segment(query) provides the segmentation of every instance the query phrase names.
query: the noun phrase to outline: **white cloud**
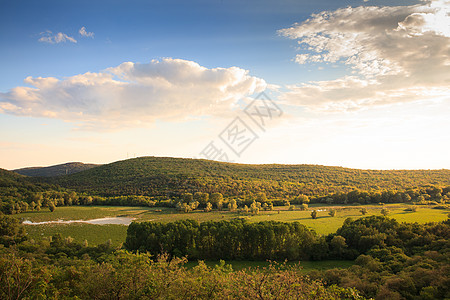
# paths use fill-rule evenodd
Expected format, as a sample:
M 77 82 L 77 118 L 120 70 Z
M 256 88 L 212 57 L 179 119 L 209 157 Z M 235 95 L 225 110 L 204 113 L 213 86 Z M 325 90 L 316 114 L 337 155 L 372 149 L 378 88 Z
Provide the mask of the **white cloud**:
M 79 33 L 81 36 L 86 37 L 94 38 L 94 32 L 87 32 L 86 30 L 86 26 L 85 28 L 84 26 L 80 28 Z
M 450 96 L 450 1 L 443 1 L 434 1 L 419 5 L 391 7 L 349 7 L 330 12 L 324 12 L 312 15 L 311 18 L 300 24 L 294 24 L 292 27 L 280 30 L 280 34 L 298 41 L 303 53 L 296 55 L 295 60 L 298 64 L 317 63 L 339 63 L 349 66 L 352 74 L 335 80 L 311 82 L 290 86 L 290 91 L 283 95 L 282 99 L 292 104 L 304 106 L 312 109 L 331 110 L 352 110 L 375 105 L 382 105 L 420 100 L 426 100 Z
M 230 112 L 230 107 L 243 97 L 264 90 L 266 84 L 264 80 L 250 76 L 246 70 L 237 67 L 208 69 L 194 62 L 185 60 L 167 58 L 160 61 L 154 60 L 146 64 L 127 62 L 97 73 L 90 72 L 62 79 L 50 77 L 25 78 L 25 82 L 33 87 L 16 87 L 5 93 L 0 93 L 0 112 L 16 115 L 57 118 L 70 121 L 80 121 L 84 127 L 112 128 L 126 126 L 141 126 L 153 122 L 158 119 L 183 120 L 189 117 L 208 115 L 222 115 Z
M 56 34 L 54 34 L 50 31 L 48 30 L 39 34 L 42 36 L 37 40 L 40 42 L 44 42 L 53 44 L 57 44 L 59 43 L 68 41 L 73 43 L 77 43 L 77 39 L 76 41 L 73 37 L 71 37 L 64 33 L 60 32 Z

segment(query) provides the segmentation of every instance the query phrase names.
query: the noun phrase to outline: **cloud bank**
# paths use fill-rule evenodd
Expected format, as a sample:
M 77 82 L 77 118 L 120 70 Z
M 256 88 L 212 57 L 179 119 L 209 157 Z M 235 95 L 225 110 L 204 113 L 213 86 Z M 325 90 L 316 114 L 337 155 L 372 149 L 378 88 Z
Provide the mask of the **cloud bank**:
M 352 74 L 330 81 L 318 81 L 288 86 L 289 91 L 282 95 L 281 99 L 291 104 L 303 106 L 309 109 L 331 111 L 343 111 L 354 110 L 372 106 L 448 97 L 450 92 L 450 1 L 430 1 L 420 5 L 389 7 L 377 7 L 365 6 L 353 8 L 349 7 L 332 11 L 327 11 L 312 15 L 307 21 L 279 31 L 280 34 L 298 42 L 301 53 L 293 59 L 300 64 L 314 63 L 343 64 L 350 68 Z
M 86 73 L 62 79 L 51 77 L 27 77 L 24 82 L 32 87 L 16 87 L 5 93 L 0 93 L 0 113 L 26 116 L 58 118 L 69 121 L 79 121 L 83 127 L 112 129 L 130 126 L 141 126 L 158 120 L 183 120 L 189 117 L 225 113 L 229 112 L 231 105 L 243 97 L 264 90 L 266 84 L 264 80 L 250 76 L 246 70 L 237 67 L 208 69 L 194 62 L 180 59 L 165 58 L 159 61 L 155 60 L 145 64 L 126 62 L 98 73 Z

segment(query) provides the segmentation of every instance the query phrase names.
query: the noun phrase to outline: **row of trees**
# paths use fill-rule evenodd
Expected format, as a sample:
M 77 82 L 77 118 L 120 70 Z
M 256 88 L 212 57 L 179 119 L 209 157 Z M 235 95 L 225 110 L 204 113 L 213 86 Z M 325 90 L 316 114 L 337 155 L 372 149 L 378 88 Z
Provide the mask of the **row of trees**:
M 79 194 L 73 191 L 59 191 L 53 190 L 41 192 L 29 192 L 26 197 L 8 196 L 0 195 L 0 211 L 7 214 L 14 214 L 29 211 L 38 211 L 45 207 L 53 211 L 59 206 L 82 205 L 140 206 L 155 207 L 174 207 L 181 211 L 187 212 L 198 209 L 209 211 L 213 209 L 221 210 L 225 209 L 247 213 L 258 214 L 260 210 L 273 210 L 273 206 L 280 205 L 289 206 L 292 210 L 296 208 L 295 203 L 300 210 L 306 210 L 309 203 L 346 204 L 383 203 L 406 202 L 418 204 L 443 204 L 450 203 L 449 197 L 449 188 L 429 187 L 427 188 L 413 189 L 403 192 L 390 191 L 380 192 L 372 192 L 354 191 L 344 194 L 335 194 L 324 197 L 310 197 L 301 194 L 291 200 L 268 199 L 265 193 L 261 192 L 256 195 L 248 195 L 242 199 L 238 198 L 226 198 L 220 193 L 214 193 L 210 194 L 201 192 L 191 193 L 184 193 L 178 197 L 172 197 L 172 199 L 156 199 L 152 197 L 131 195 L 127 196 L 104 197 Z
M 80 195 L 73 191 L 56 191 L 53 190 L 49 191 L 28 193 L 27 198 L 19 198 L 11 196 L 0 196 L 0 211 L 6 214 L 15 214 L 30 211 L 39 211 L 43 208 L 48 208 L 53 212 L 57 206 L 86 205 L 101 204 L 106 204 L 106 201 L 103 201 L 97 197 L 88 196 L 84 194 Z M 126 205 L 131 205 L 132 201 L 127 197 Z M 139 205 L 143 205 L 145 201 L 141 201 L 136 204 Z M 137 197 L 128 197 L 130 198 L 139 198 Z M 110 203 L 114 201 L 107 201 Z
M 134 251 L 147 251 L 154 255 L 164 252 L 178 257 L 185 256 L 196 259 L 247 259 L 254 260 L 277 259 L 302 260 L 307 259 L 320 260 L 328 258 L 341 259 L 353 259 L 375 248 L 397 247 L 409 255 L 420 253 L 431 250 L 436 251 L 442 251 L 448 248 L 448 240 L 450 236 L 450 221 L 436 224 L 417 224 L 399 223 L 394 219 L 390 219 L 384 216 L 371 216 L 357 220 L 347 219 L 337 232 L 326 237 L 322 237 L 298 222 L 288 223 L 269 221 L 253 223 L 240 219 L 231 221 L 209 222 L 199 223 L 193 220 L 184 220 L 171 223 L 158 223 L 150 222 L 132 223 L 128 228 L 125 248 Z
M 290 206 L 295 209 L 294 204 L 299 205 L 300 210 L 306 210 L 309 203 L 344 204 L 364 204 L 397 203 L 432 204 L 438 205 L 450 203 L 450 187 L 440 187 L 430 185 L 418 188 L 412 188 L 402 191 L 391 190 L 383 191 L 369 191 L 353 190 L 347 193 L 336 193 L 324 196 L 309 196 L 301 194 L 289 199 L 268 199 L 265 192 L 260 192 L 256 194 L 247 193 L 241 198 L 231 198 L 225 199 L 221 193 L 213 193 L 210 198 L 208 193 L 198 192 L 193 194 L 189 193 L 185 193 L 181 195 L 181 201 L 188 204 L 198 202 L 196 207 L 205 208 L 208 202 L 211 203 L 212 207 L 220 210 L 228 206 L 230 202 L 236 203 L 237 207 L 247 208 L 259 203 L 261 208 L 267 208 L 269 206 Z
M 179 257 L 187 255 L 191 259 L 241 259 L 254 260 L 277 259 L 281 260 L 286 259 L 292 260 L 309 259 L 314 245 L 318 239 L 317 234 L 298 222 L 289 223 L 275 222 L 268 222 L 250 223 L 244 220 L 213 222 L 205 222 L 199 223 L 193 220 L 183 220 L 171 223 L 160 223 L 150 222 L 132 223 L 128 228 L 125 247 L 130 250 L 147 251 L 154 255 L 164 252 Z
M 356 189 L 346 193 L 339 192 L 323 196 L 317 196 L 310 199 L 312 203 L 343 204 L 351 204 L 355 203 L 360 204 L 383 203 L 402 203 L 413 202 L 419 204 L 428 204 L 432 202 L 436 204 L 441 203 L 446 203 L 450 202 L 450 186 L 444 187 L 440 187 L 431 185 L 427 185 L 416 188 L 410 188 L 402 191 L 394 190 L 381 190 L 365 191 Z

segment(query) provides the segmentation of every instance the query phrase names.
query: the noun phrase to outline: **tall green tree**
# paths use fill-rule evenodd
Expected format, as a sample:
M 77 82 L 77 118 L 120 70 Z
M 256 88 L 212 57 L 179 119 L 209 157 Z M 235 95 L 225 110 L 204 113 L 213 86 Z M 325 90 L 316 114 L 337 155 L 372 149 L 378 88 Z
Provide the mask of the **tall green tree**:
M 222 205 L 223 199 L 223 195 L 220 193 L 217 192 L 210 195 L 210 202 L 217 208 L 219 208 L 220 205 Z

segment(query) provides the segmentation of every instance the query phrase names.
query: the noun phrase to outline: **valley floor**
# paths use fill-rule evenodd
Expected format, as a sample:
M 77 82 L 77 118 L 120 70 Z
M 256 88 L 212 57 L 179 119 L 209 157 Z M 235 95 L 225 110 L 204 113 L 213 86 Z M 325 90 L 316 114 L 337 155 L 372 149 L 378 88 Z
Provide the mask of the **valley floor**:
M 285 207 L 277 207 L 272 211 L 261 211 L 258 215 L 244 214 L 227 211 L 218 211 L 204 212 L 199 210 L 188 213 L 181 213 L 172 208 L 125 207 L 115 206 L 73 206 L 59 207 L 53 212 L 46 210 L 23 213 L 15 215 L 19 219 L 40 222 L 62 220 L 88 220 L 109 217 L 130 217 L 138 221 L 171 222 L 184 219 L 193 219 L 200 222 L 214 220 L 228 220 L 238 218 L 245 218 L 251 222 L 268 221 L 275 221 L 290 222 L 297 221 L 313 229 L 320 234 L 327 234 L 335 232 L 342 225 L 346 218 L 356 219 L 363 216 L 360 211 L 363 206 L 369 211 L 365 216 L 376 215 L 381 215 L 380 210 L 384 207 L 390 210 L 389 216 L 400 222 L 415 222 L 422 223 L 443 221 L 447 219 L 449 210 L 435 209 L 431 206 L 418 206 L 417 212 L 405 211 L 412 205 L 404 204 L 398 204 L 355 206 L 340 206 L 316 205 L 312 204 L 307 211 L 289 210 Z M 118 246 L 125 241 L 127 226 L 121 225 L 95 225 L 83 223 L 72 223 L 68 224 L 57 224 L 27 225 L 26 229 L 30 238 L 37 240 L 44 239 L 58 233 L 65 237 L 69 236 L 80 242 L 87 240 L 90 245 L 98 245 L 111 239 L 113 245 Z M 318 211 L 318 219 L 312 219 L 310 214 L 313 209 Z M 337 214 L 334 218 L 327 214 L 330 209 L 337 209 Z

